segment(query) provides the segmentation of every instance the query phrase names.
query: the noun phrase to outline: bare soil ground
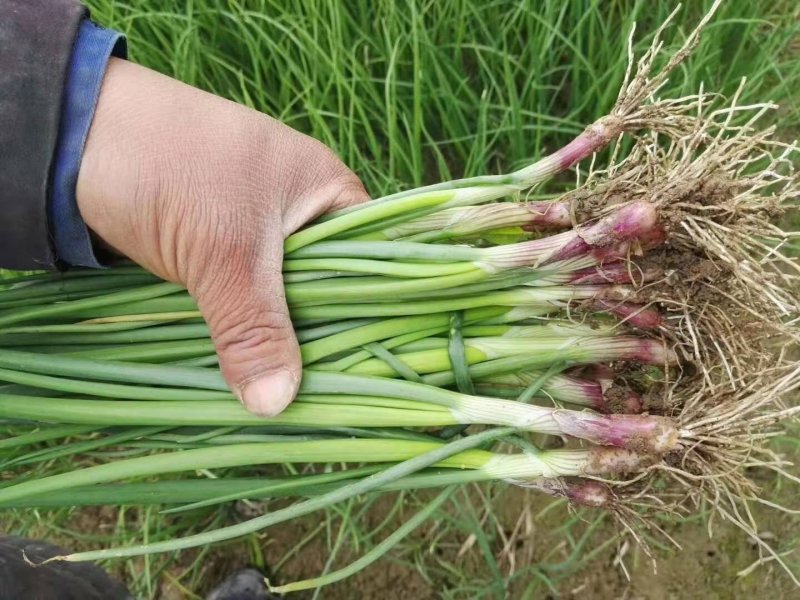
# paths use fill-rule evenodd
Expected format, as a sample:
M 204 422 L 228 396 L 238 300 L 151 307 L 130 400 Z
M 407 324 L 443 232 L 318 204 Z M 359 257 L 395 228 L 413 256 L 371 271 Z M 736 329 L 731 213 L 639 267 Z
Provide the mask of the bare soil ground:
M 398 557 L 383 560 L 347 580 L 324 588 L 317 597 L 335 600 L 393 600 L 455 598 L 500 598 L 624 600 L 737 600 L 744 598 L 790 599 L 798 597 L 797 587 L 775 562 L 764 563 L 747 575 L 739 574 L 760 558 L 756 544 L 735 525 L 713 520 L 710 539 L 708 525 L 700 518 L 687 523 L 661 523 L 681 548 L 669 547 L 662 538 L 653 542 L 655 565 L 636 544 L 613 540 L 617 531 L 610 520 L 606 520 L 594 531 L 581 552 L 573 553 L 567 538 L 577 539 L 592 522 L 572 523 L 565 532 L 563 527 L 573 516 L 562 506 L 543 512 L 550 500 L 519 489 L 508 489 L 495 504 L 497 523 L 489 533 L 490 547 L 504 581 L 497 586 L 478 545 L 468 531 L 451 530 L 441 539 L 425 525 L 417 532 Z M 330 555 L 324 535 L 316 535 L 282 565 L 276 579 L 287 582 L 323 572 Z M 793 547 L 800 536 L 800 519 L 756 507 L 762 537 L 779 550 Z M 312 517 L 264 533 L 259 540 L 267 562 L 310 534 L 320 523 Z M 247 565 L 248 551 L 243 543 L 215 552 L 206 564 L 204 580 L 210 585 L 232 569 Z M 161 599 L 170 600 L 186 597 L 167 582 L 161 587 Z M 356 557 L 344 555 L 335 563 L 340 566 Z M 311 598 L 313 593 L 297 593 L 291 598 Z M 440 542 L 434 547 L 429 543 L 432 535 Z M 452 503 L 449 509 L 457 514 L 458 508 Z M 380 516 L 379 510 L 373 512 L 376 522 Z M 592 520 L 596 513 L 585 514 Z

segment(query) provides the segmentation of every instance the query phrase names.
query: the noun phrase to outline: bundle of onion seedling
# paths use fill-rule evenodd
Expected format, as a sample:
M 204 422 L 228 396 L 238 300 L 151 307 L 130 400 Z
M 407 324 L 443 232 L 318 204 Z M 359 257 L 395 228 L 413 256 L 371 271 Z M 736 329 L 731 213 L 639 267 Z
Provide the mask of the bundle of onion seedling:
M 334 213 L 287 238 L 284 267 L 287 295 L 306 367 L 299 397 L 280 415 L 268 420 L 249 413 L 234 399 L 218 371 L 213 345 L 194 301 L 186 292 L 129 264 L 98 272 L 22 275 L 0 291 L 0 413 L 9 434 L 3 441 L 2 507 L 45 507 L 90 504 L 166 504 L 174 512 L 246 498 L 301 497 L 306 499 L 243 523 L 167 542 L 71 555 L 69 560 L 126 556 L 185 548 L 242 535 L 368 491 L 424 488 L 486 480 L 505 480 L 614 512 L 625 522 L 642 522 L 638 508 L 683 509 L 710 498 L 718 510 L 753 533 L 756 526 L 740 516 L 739 506 L 758 496 L 744 469 L 758 463 L 782 473 L 784 462 L 765 445 L 774 428 L 794 413 L 783 400 L 800 382 L 800 374 L 775 346 L 796 340 L 795 322 L 800 306 L 792 293 L 797 267 L 780 253 L 788 235 L 770 223 L 798 194 L 790 163 L 794 147 L 779 144 L 755 122 L 770 106 L 721 105 L 702 93 L 674 100 L 654 99 L 667 77 L 697 41 L 699 27 L 659 73 L 650 75 L 661 48 L 660 36 L 626 79 L 615 108 L 563 148 L 515 174 L 464 179 L 403 192 Z M 569 192 L 547 200 L 527 201 L 527 192 L 633 131 L 634 149 Z M 342 464 L 342 468 L 278 477 L 263 464 Z M 81 468 L 47 472 L 56 457 L 92 455 Z M 217 477 L 174 478 L 176 474 L 214 469 Z M 494 244 L 497 231 L 518 235 L 515 243 Z

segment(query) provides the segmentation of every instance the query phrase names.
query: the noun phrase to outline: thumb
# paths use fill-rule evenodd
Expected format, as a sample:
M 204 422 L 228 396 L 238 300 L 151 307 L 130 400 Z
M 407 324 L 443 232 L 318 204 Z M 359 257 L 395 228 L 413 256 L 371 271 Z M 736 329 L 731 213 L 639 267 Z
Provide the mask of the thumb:
M 268 253 L 266 263 L 243 269 L 227 264 L 225 272 L 233 274 L 212 281 L 196 290 L 195 294 L 201 311 L 208 323 L 218 356 L 222 373 L 230 388 L 249 411 L 264 416 L 276 416 L 295 398 L 301 380 L 302 364 L 298 345 L 290 318 L 284 292 L 281 268 L 283 250 L 279 247 Z

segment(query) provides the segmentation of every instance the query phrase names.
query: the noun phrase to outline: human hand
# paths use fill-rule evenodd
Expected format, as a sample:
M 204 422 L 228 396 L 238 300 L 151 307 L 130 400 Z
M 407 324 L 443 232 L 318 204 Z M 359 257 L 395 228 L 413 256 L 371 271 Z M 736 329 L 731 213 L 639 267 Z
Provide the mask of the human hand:
M 297 392 L 303 367 L 284 296 L 282 274 L 283 242 L 288 235 L 324 212 L 368 199 L 361 182 L 325 145 L 261 113 L 194 88 L 140 66 L 118 59 L 111 59 L 85 149 L 77 185 L 77 204 L 88 227 L 108 246 L 166 280 L 183 284 L 195 299 L 210 328 L 226 382 L 249 410 L 262 415 L 276 415 L 291 402 Z

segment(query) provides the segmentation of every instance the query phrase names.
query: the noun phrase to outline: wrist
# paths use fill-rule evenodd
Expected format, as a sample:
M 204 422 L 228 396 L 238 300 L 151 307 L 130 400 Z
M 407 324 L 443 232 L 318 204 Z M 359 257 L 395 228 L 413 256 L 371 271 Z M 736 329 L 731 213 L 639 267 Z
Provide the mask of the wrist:
M 61 264 L 94 267 L 101 266 L 95 255 L 93 243 L 86 225 L 81 216 L 76 197 L 79 172 L 88 133 L 93 120 L 104 74 L 111 55 L 124 56 L 126 51 L 125 40 L 119 33 L 100 27 L 85 19 L 80 25 L 74 42 L 67 73 L 62 104 L 58 143 L 55 152 L 48 202 L 48 219 L 56 255 Z

